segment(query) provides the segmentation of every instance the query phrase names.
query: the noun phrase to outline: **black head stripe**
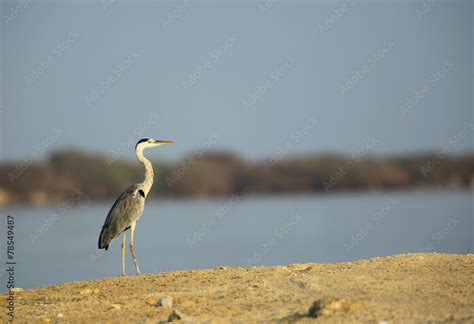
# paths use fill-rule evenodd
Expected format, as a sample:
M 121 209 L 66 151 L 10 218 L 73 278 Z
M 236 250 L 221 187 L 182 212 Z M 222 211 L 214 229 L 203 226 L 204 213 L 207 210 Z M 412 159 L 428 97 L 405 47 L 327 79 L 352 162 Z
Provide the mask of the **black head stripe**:
M 139 189 L 141 190 L 138 190 L 138 193 L 144 198 L 145 198 L 145 194 L 143 190 Z
M 150 139 L 148 138 L 143 138 L 139 140 L 136 145 L 135 148 L 141 143 L 146 142 Z

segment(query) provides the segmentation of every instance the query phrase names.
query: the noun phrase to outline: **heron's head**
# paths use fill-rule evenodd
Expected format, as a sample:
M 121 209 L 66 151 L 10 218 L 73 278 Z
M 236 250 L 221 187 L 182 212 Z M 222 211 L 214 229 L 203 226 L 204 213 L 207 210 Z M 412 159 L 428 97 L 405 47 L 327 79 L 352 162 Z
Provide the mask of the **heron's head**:
M 142 150 L 146 148 L 153 147 L 166 144 L 172 144 L 175 142 L 171 141 L 161 140 L 157 140 L 149 138 L 143 138 L 138 141 L 135 147 L 136 151 L 137 149 L 141 149 Z

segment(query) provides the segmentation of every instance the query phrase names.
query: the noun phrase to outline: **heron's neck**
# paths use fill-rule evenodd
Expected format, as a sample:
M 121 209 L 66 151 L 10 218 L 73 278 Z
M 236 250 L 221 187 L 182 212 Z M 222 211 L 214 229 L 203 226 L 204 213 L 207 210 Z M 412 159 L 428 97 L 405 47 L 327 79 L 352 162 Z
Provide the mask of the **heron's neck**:
M 136 153 L 137 157 L 140 162 L 144 164 L 145 168 L 145 178 L 143 182 L 140 184 L 143 186 L 145 193 L 145 197 L 147 196 L 150 190 L 153 183 L 154 174 L 151 162 L 146 158 L 144 157 L 143 153 L 143 149 L 137 148 Z

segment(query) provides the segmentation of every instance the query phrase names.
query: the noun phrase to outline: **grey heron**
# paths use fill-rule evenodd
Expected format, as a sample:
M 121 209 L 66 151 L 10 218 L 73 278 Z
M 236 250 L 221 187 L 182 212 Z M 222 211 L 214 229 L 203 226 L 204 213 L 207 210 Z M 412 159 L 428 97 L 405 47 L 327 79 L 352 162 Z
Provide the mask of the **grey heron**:
M 165 144 L 172 144 L 172 141 L 155 140 L 150 138 L 143 138 L 137 142 L 135 148 L 137 159 L 145 166 L 145 178 L 143 182 L 135 184 L 126 189 L 117 199 L 111 208 L 102 227 L 98 242 L 98 248 L 107 250 L 111 241 L 123 234 L 122 246 L 122 275 L 125 275 L 125 254 L 126 232 L 130 228 L 130 250 L 137 274 L 141 274 L 139 269 L 134 250 L 134 232 L 137 220 L 141 217 L 144 209 L 144 204 L 153 183 L 154 174 L 151 162 L 143 156 L 143 150 L 147 148 L 153 147 Z

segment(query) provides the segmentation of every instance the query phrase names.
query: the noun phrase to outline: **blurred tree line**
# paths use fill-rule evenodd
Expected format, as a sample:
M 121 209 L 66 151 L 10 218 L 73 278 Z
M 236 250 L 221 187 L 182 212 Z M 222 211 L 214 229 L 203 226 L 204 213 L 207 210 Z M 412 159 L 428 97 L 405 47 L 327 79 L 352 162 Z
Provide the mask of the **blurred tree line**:
M 474 153 L 456 156 L 429 154 L 413 156 L 398 156 L 387 158 L 364 157 L 357 159 L 342 155 L 321 155 L 292 157 L 269 161 L 249 162 L 231 152 L 209 152 L 195 156 L 189 156 L 182 161 L 175 163 L 166 163 L 162 161 L 154 161 L 155 183 L 150 193 L 150 197 L 162 196 L 169 197 L 198 197 L 240 194 L 313 192 L 331 192 L 345 190 L 384 190 L 420 187 L 451 188 L 474 187 Z M 144 174 L 143 166 L 136 161 L 111 160 L 104 156 L 89 154 L 75 150 L 54 152 L 44 163 L 21 163 L 0 165 L 0 204 L 11 203 L 41 203 L 63 201 L 79 189 L 91 200 L 114 199 L 131 184 L 142 181 Z

